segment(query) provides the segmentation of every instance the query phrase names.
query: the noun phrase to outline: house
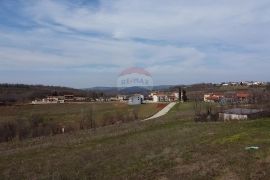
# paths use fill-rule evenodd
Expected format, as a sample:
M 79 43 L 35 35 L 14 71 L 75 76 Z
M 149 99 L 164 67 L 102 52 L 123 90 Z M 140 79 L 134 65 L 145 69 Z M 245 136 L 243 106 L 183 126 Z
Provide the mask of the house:
M 243 102 L 247 102 L 251 100 L 252 98 L 252 94 L 248 92 L 237 92 L 236 95 L 238 101 Z
M 134 95 L 130 97 L 129 96 L 128 104 L 131 105 L 137 105 L 142 104 L 144 100 L 144 96 L 140 94 L 136 94 Z
M 239 92 L 231 91 L 230 91 L 222 93 L 220 92 L 205 94 L 204 95 L 204 101 L 207 102 L 218 102 L 222 104 L 235 103 L 247 103 L 251 101 L 253 96 L 250 92 L 246 91 L 237 91 Z
M 154 103 L 155 102 L 170 102 L 177 101 L 179 98 L 179 93 L 177 92 L 161 92 L 157 93 L 153 93 L 153 95 L 151 92 L 151 95 Z
M 32 101 L 31 105 L 32 104 L 52 104 L 63 103 L 65 102 L 64 97 L 65 96 L 48 96 L 48 97 L 41 100 L 36 100 Z
M 99 102 L 105 102 L 105 98 L 101 97 L 94 99 Z
M 87 100 L 86 97 L 74 97 L 74 101 L 79 102 L 85 102 Z
M 179 98 L 179 92 L 173 92 L 172 94 L 176 99 L 177 101 Z M 181 92 L 182 97 L 183 96 L 183 92 Z
M 221 113 L 219 113 L 219 119 L 222 120 L 226 121 L 229 120 L 246 120 L 248 119 L 262 117 L 263 113 L 263 110 L 253 109 L 233 108 L 235 109 L 230 109 L 226 110 Z
M 65 102 L 70 101 L 74 101 L 74 95 L 64 95 L 64 98 Z
M 59 97 L 55 96 L 48 96 L 46 99 L 47 102 L 50 103 L 59 103 L 57 102 L 61 99 Z
M 152 97 L 158 93 L 159 92 L 151 92 L 149 96 L 150 97 Z
M 124 101 L 128 100 L 128 99 L 127 95 L 117 95 L 117 100 L 120 101 Z
M 204 97 L 204 101 L 207 102 L 219 102 L 223 97 L 224 99 L 224 94 L 222 93 L 212 93 L 208 94 L 205 94 Z
M 118 97 L 111 97 L 110 96 L 109 101 L 118 101 Z
M 168 100 L 168 96 L 165 94 L 156 94 L 154 95 L 153 96 L 153 102 L 167 102 Z

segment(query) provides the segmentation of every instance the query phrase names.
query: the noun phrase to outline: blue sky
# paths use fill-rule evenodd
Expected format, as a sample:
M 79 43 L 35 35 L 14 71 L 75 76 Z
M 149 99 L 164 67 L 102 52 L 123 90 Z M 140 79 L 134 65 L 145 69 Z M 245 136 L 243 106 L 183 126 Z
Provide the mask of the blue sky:
M 270 57 L 270 2 L 266 0 L 179 0 L 135 0 L 48 0 L 0 0 L 0 82 L 58 85 L 80 88 L 98 86 L 116 86 L 117 76 L 123 69 L 134 66 L 142 67 L 151 72 L 155 85 L 168 84 L 187 84 L 203 82 L 213 82 L 255 80 L 269 81 Z

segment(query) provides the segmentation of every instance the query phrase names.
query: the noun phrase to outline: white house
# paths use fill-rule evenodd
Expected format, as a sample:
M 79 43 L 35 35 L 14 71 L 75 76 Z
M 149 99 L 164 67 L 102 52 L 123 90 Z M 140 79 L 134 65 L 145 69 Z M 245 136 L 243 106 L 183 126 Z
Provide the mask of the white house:
M 159 98 L 158 95 L 153 95 L 152 98 L 153 98 L 153 102 L 159 102 Z
M 31 105 L 32 104 L 51 104 L 64 103 L 65 101 L 64 102 L 64 97 L 62 96 L 48 96 L 48 97 L 41 100 L 36 100 L 32 101 Z
M 137 105 L 142 104 L 144 100 L 144 96 L 139 94 L 136 94 L 134 95 L 130 97 L 129 96 L 128 104 L 131 105 Z
M 177 92 L 166 92 L 162 93 L 157 93 L 152 96 L 153 100 L 153 102 L 170 102 L 177 101 L 179 98 L 179 93 Z
M 127 96 L 128 95 L 117 95 L 117 100 L 120 101 L 124 101 L 128 99 Z
M 167 102 L 168 100 L 168 96 L 165 94 L 155 94 L 157 95 L 153 95 L 153 102 Z
M 262 110 L 254 109 L 247 109 L 237 108 L 233 108 L 235 109 L 230 109 L 223 111 L 225 112 L 219 113 L 219 119 L 226 121 L 229 120 L 246 120 L 252 118 L 258 117 L 262 116 L 259 114 L 263 112 Z

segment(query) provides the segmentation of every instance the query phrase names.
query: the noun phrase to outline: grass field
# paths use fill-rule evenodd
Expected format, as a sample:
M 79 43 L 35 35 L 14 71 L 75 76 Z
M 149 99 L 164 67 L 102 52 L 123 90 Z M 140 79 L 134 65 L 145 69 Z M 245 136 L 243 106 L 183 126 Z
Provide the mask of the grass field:
M 126 115 L 126 116 L 136 110 L 138 114 L 138 118 L 141 119 L 149 117 L 155 113 L 160 110 L 159 104 L 145 104 L 137 106 L 130 106 L 124 103 L 114 103 L 96 103 L 74 104 L 58 104 L 36 105 L 10 106 L 4 106 L 0 107 L 0 122 L 5 120 L 13 120 L 17 118 L 26 118 L 35 115 L 42 116 L 45 120 L 58 122 L 63 124 L 79 122 L 88 111 L 92 108 L 93 113 L 92 114 L 94 120 L 99 124 L 104 120 L 104 115 L 111 116 L 116 116 L 117 114 Z
M 193 116 L 192 103 L 186 104 L 178 104 L 165 116 L 161 118 L 145 122 L 134 121 L 134 122 L 100 128 L 95 130 L 87 130 L 54 136 L 4 143 L 0 144 L 0 179 L 269 179 L 270 175 L 270 119 L 263 119 L 250 121 L 232 122 L 224 123 L 220 122 L 212 123 L 196 123 L 192 120 Z M 246 146 L 258 146 L 259 150 L 245 150 Z

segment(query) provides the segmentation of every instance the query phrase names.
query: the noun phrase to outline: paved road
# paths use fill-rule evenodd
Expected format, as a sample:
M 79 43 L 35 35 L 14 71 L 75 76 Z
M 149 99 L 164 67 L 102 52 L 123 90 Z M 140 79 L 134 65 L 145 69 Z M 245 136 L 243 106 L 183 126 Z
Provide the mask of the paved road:
M 173 108 L 176 103 L 177 102 L 173 102 L 169 104 L 161 110 L 151 117 L 148 118 L 141 121 L 145 121 L 157 118 L 162 116 L 168 113 L 171 108 Z

